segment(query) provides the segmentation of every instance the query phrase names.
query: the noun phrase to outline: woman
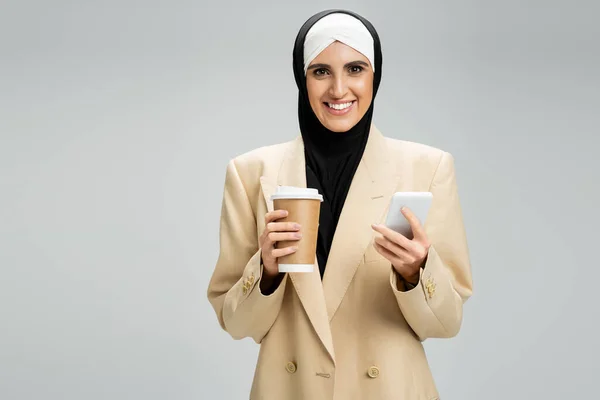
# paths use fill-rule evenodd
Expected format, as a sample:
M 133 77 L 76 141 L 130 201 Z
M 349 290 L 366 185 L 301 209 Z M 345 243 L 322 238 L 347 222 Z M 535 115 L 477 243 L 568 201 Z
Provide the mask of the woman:
M 293 68 L 299 91 L 298 113 L 301 135 L 291 142 L 258 149 L 232 159 L 227 168 L 220 231 L 221 252 L 208 289 L 208 297 L 215 310 L 221 327 L 236 339 L 250 337 L 261 345 L 250 399 L 340 399 L 438 399 L 438 395 L 421 342 L 428 338 L 455 337 L 461 325 L 463 304 L 472 291 L 469 256 L 457 190 L 453 160 L 449 153 L 424 145 L 384 137 L 372 123 L 375 98 L 382 75 L 381 47 L 376 31 L 367 20 L 349 11 L 328 10 L 311 17 L 299 30 L 293 53 Z M 317 247 L 317 267 L 313 273 L 278 273 L 277 258 L 295 250 L 276 248 L 279 240 L 300 240 L 303 229 L 292 223 L 276 222 L 287 214 L 284 210 L 274 210 L 270 197 L 278 185 L 318 188 L 323 197 Z M 403 210 L 415 234 L 410 239 L 381 226 L 394 191 L 432 191 L 434 199 L 426 222 L 423 227 L 409 210 Z

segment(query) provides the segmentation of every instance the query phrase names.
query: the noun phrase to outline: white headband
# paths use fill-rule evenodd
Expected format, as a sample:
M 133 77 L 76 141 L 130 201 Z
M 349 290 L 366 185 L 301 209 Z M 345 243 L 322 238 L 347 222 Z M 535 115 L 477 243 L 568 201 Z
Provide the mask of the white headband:
M 333 13 L 322 18 L 313 25 L 306 36 L 304 46 L 304 70 L 305 74 L 311 62 L 326 48 L 335 41 L 341 42 L 353 48 L 364 55 L 370 62 L 374 72 L 375 68 L 374 57 L 374 42 L 373 38 L 368 30 L 361 21 L 348 14 L 340 13 Z

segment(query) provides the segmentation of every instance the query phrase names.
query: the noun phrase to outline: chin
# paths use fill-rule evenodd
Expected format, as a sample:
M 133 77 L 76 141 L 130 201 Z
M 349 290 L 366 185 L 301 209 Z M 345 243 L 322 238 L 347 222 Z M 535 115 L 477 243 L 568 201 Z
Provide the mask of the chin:
M 321 123 L 328 129 L 333 132 L 336 132 L 341 133 L 349 131 L 351 128 L 355 126 L 358 121 L 328 121 L 324 123 Z

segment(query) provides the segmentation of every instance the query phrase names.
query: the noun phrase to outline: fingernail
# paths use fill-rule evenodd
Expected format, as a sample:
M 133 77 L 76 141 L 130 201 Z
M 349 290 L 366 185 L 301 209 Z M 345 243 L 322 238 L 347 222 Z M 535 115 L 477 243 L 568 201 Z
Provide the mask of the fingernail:
M 296 238 L 301 239 L 302 238 L 302 234 L 300 233 L 296 233 L 295 236 Z
M 294 224 L 294 229 L 300 229 L 300 225 L 298 224 Z

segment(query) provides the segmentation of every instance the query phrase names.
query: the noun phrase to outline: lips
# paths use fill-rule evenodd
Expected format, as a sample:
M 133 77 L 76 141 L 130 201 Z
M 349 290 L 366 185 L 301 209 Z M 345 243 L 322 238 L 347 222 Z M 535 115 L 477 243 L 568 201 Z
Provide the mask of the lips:
M 332 115 L 339 116 L 345 115 L 351 111 L 355 106 L 357 100 L 352 100 L 354 101 L 340 102 L 333 103 L 329 102 L 323 102 L 323 106 L 328 113 Z
M 340 111 L 345 109 L 351 107 L 354 101 L 348 101 L 350 102 L 340 103 L 324 103 L 326 104 L 332 109 Z

